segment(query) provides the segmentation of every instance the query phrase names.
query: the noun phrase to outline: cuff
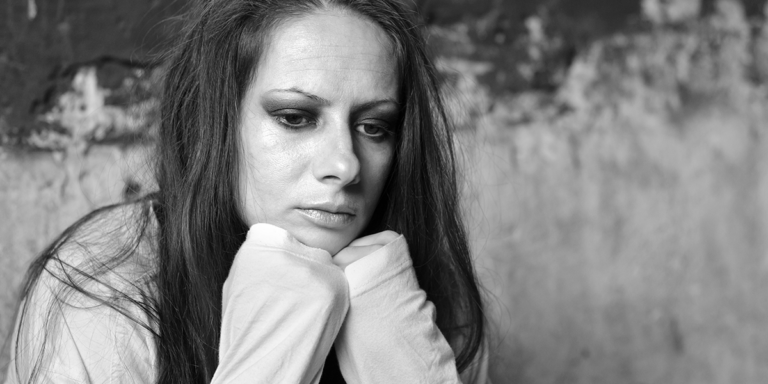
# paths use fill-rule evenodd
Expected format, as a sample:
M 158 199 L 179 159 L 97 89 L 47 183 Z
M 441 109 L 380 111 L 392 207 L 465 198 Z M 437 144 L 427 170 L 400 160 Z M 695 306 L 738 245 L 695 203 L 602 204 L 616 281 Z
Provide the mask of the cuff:
M 346 267 L 345 272 L 348 281 L 350 298 L 359 296 L 402 273 L 411 271 L 412 263 L 409 253 L 408 246 L 404 236 L 400 235 L 399 237 L 372 253 L 352 263 Z

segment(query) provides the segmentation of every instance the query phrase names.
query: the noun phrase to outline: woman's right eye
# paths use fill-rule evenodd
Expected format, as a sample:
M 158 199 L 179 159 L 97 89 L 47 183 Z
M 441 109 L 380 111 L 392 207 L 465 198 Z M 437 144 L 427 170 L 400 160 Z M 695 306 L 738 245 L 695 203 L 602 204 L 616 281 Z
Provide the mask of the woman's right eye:
M 277 122 L 286 127 L 296 129 L 301 128 L 312 125 L 314 123 L 312 119 L 306 115 L 294 112 L 286 112 L 282 113 L 277 113 L 273 116 Z

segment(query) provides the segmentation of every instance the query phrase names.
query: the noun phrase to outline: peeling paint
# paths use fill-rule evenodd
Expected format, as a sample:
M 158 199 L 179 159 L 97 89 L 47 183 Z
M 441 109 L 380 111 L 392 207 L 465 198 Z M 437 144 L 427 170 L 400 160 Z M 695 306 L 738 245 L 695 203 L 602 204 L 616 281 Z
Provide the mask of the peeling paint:
M 145 134 L 149 134 L 157 123 L 158 103 L 155 95 L 123 105 L 112 105 L 106 101 L 117 92 L 129 95 L 139 86 L 138 82 L 148 82 L 153 74 L 138 68 L 134 72 L 137 78 L 148 77 L 141 80 L 126 77 L 118 89 L 105 88 L 99 83 L 98 68 L 94 66 L 85 66 L 78 69 L 72 79 L 69 89 L 58 96 L 55 103 L 50 110 L 38 116 L 38 121 L 61 129 L 46 129 L 33 132 L 26 140 L 28 145 L 37 148 L 58 150 L 73 146 L 84 147 L 90 143 L 99 142 L 111 137 L 125 137 Z

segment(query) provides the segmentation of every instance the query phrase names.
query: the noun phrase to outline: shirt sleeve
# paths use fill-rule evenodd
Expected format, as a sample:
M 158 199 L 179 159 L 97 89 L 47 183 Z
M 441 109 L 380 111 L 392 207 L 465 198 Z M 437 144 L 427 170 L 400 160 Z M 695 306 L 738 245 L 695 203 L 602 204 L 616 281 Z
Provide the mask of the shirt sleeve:
M 427 300 L 425 292 L 419 288 L 405 238 L 401 236 L 373 253 L 347 266 L 345 273 L 349 284 L 350 306 L 346 319 L 337 338 L 335 345 L 341 371 L 347 383 L 461 383 L 452 349 L 436 325 L 434 305 Z
M 249 231 L 247 239 L 237 254 L 223 289 L 222 325 L 219 352 L 219 364 L 211 383 L 318 383 L 321 376 L 323 365 L 342 324 L 348 308 L 348 289 L 344 272 L 332 263 L 330 253 L 303 245 L 281 228 L 266 224 L 255 224 Z

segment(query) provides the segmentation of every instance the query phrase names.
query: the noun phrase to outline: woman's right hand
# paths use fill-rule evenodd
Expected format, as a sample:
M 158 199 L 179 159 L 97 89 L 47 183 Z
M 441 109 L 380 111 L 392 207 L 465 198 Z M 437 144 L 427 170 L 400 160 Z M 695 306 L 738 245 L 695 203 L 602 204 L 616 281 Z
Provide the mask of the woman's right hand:
M 213 383 L 236 382 L 287 382 L 304 383 L 315 382 L 343 322 L 349 306 L 348 285 L 343 271 L 331 262 L 331 255 L 323 250 L 306 246 L 282 228 L 267 224 L 256 224 L 250 228 L 247 238 L 238 251 L 223 287 L 222 304 L 222 324 L 219 351 L 219 365 L 215 373 Z

